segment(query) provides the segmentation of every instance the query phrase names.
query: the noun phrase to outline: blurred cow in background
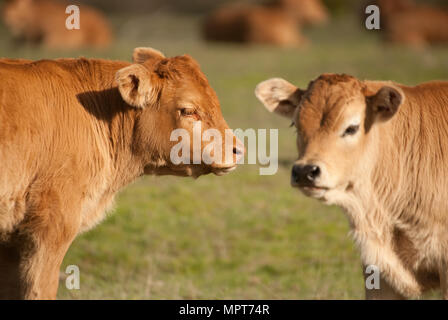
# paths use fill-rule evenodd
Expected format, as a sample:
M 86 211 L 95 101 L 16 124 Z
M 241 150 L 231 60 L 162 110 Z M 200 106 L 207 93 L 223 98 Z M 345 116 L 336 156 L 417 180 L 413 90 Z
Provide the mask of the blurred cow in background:
M 111 43 L 113 38 L 110 26 L 102 13 L 95 9 L 86 5 L 80 5 L 80 29 L 74 29 L 70 30 L 66 28 L 66 21 L 69 16 L 66 12 L 66 8 L 70 4 L 63 1 L 51 0 L 7 0 L 2 11 L 2 17 L 5 24 L 16 39 L 31 43 L 40 44 L 53 49 L 74 49 L 82 47 L 91 47 L 100 48 L 107 47 Z
M 204 24 L 203 29 L 204 36 L 206 40 L 217 41 L 270 44 L 281 46 L 297 46 L 304 45 L 307 41 L 298 28 L 294 19 L 284 12 L 278 9 L 253 6 L 229 6 L 220 9 L 208 16 Z
M 203 26 L 203 33 L 206 40 L 248 43 L 255 43 L 270 44 L 282 46 L 300 46 L 305 44 L 309 41 L 301 33 L 300 26 L 314 24 L 319 24 L 328 21 L 328 12 L 320 0 L 276 0 L 266 5 L 235 5 L 225 6 L 211 13 L 206 19 Z
M 427 4 L 417 4 L 411 0 L 378 0 L 374 3 L 380 8 L 381 22 L 381 28 L 385 30 L 384 37 L 389 42 L 403 44 L 417 47 L 421 47 L 432 44 L 448 43 L 448 9 Z
M 273 5 L 281 8 L 289 14 L 293 16 L 300 25 L 305 26 L 320 25 L 328 22 L 329 18 L 329 14 L 327 9 L 323 3 L 319 0 L 274 0 Z

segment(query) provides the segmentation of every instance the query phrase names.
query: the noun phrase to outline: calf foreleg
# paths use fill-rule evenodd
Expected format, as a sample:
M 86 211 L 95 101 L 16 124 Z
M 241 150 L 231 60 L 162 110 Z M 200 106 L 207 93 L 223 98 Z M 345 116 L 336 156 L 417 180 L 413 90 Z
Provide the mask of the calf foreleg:
M 380 275 L 378 280 L 380 285 L 377 287 L 369 288 L 367 282 L 371 280 L 367 278 L 372 275 L 366 273 L 367 266 L 363 266 L 363 272 L 365 283 L 364 282 L 365 288 L 365 295 L 366 299 L 371 300 L 402 300 L 406 298 L 390 286 L 386 280 Z
M 28 204 L 29 210 L 26 214 L 24 220 L 19 226 L 17 232 L 21 236 L 20 261 L 19 268 L 20 278 L 21 298 L 28 299 L 55 299 L 57 292 L 59 280 L 59 269 L 68 248 L 78 232 L 80 224 L 79 201 L 70 198 L 71 196 L 76 197 L 77 192 L 65 192 L 66 197 L 62 198 L 59 192 L 50 190 L 31 197 Z
M 440 264 L 439 269 L 440 284 L 442 296 L 443 299 L 448 300 L 448 263 L 444 261 Z
M 412 272 L 405 267 L 402 262 L 394 251 L 391 242 L 389 241 L 377 238 L 375 235 L 357 230 L 354 233 L 355 238 L 360 248 L 362 261 L 365 266 L 372 265 L 376 266 L 379 270 L 381 278 L 383 282 L 379 284 L 385 288 L 384 292 L 390 292 L 389 287 L 399 295 L 403 295 L 405 297 L 418 297 L 421 293 L 421 288 Z M 368 298 L 376 295 L 371 293 L 365 297 Z

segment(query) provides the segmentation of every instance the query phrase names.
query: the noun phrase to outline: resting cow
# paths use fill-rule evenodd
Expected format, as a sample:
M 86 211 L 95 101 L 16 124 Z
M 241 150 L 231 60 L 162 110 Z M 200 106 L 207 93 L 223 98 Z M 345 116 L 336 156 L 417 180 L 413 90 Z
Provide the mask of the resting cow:
M 232 154 L 223 161 L 174 164 L 170 156 L 171 149 L 177 142 L 170 139 L 173 129 L 182 129 L 191 134 L 196 123 L 202 122 L 202 131 L 212 128 L 223 134 L 228 127 L 222 116 L 217 96 L 197 64 L 189 55 L 166 58 L 157 50 L 146 48 L 136 48 L 133 57 L 134 63 L 93 59 L 66 59 L 33 61 L 0 59 L 0 164 L 0 298 L 56 298 L 60 265 L 67 250 L 76 235 L 95 226 L 103 219 L 118 190 L 144 174 L 188 176 L 196 177 L 210 173 L 220 175 L 232 171 L 244 151 L 240 141 L 231 135 Z M 187 150 L 202 152 L 204 145 L 191 142 Z
M 295 18 L 288 14 L 282 9 L 276 8 L 267 8 L 262 6 L 236 5 L 232 4 L 218 9 L 206 17 L 203 26 L 203 34 L 206 40 L 211 41 L 216 41 L 246 43 L 268 44 L 280 46 L 300 46 L 306 44 L 307 40 L 302 34 Z
M 363 266 L 373 265 L 377 267 L 381 276 L 380 289 L 365 290 L 367 298 L 402 298 L 417 297 L 430 288 L 441 288 L 444 299 L 448 296 L 448 82 L 438 81 L 430 82 L 411 87 L 387 81 L 361 81 L 349 75 L 324 74 L 311 82 L 306 90 L 300 89 L 284 80 L 276 78 L 260 83 L 256 89 L 256 95 L 263 102 L 267 109 L 292 119 L 294 125 L 297 129 L 297 144 L 299 156 L 292 169 L 291 183 L 306 195 L 320 200 L 327 204 L 336 204 L 345 209 L 356 242 L 360 249 Z
M 2 17 L 5 24 L 15 39 L 21 41 L 37 44 L 41 44 L 49 48 L 56 49 L 74 49 L 84 47 L 103 48 L 109 46 L 113 40 L 113 32 L 106 18 L 99 10 L 84 4 L 78 5 L 79 11 L 79 29 L 67 29 L 66 24 L 66 20 L 71 21 L 66 11 L 67 7 L 72 4 L 66 1 L 54 0 L 7 0 L 2 8 Z
M 429 4 L 418 4 L 411 0 L 378 0 L 374 1 L 366 1 L 365 7 L 370 3 L 379 6 L 381 17 L 381 28 L 384 32 L 384 39 L 392 43 L 401 44 L 416 47 L 423 47 L 429 45 L 444 44 L 448 43 L 448 11 L 446 6 L 437 6 Z
M 324 4 L 321 0 L 272 0 L 271 7 L 276 7 L 282 9 L 295 19 L 297 23 L 301 26 L 308 26 L 319 25 L 327 23 L 329 19 L 329 14 L 328 10 Z

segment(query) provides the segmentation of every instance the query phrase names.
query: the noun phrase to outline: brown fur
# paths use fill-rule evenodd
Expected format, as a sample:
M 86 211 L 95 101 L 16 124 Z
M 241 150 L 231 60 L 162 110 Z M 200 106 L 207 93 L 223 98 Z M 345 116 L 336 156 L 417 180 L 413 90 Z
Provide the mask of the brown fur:
M 448 254 L 448 204 L 445 197 L 448 187 L 448 111 L 448 82 L 436 81 L 410 87 L 386 81 L 361 81 L 351 76 L 326 74 L 313 81 L 305 91 L 276 79 L 268 80 L 257 87 L 257 95 L 269 109 L 277 112 L 275 105 L 282 101 L 283 108 L 277 110 L 293 119 L 298 132 L 297 144 L 300 156 L 295 165 L 318 164 L 322 172 L 312 187 L 294 183 L 307 195 L 320 199 L 326 203 L 339 205 L 345 209 L 351 225 L 353 235 L 360 249 L 363 265 L 378 265 L 382 280 L 380 290 L 366 290 L 367 298 L 392 298 L 417 297 L 430 288 L 440 287 L 444 298 L 448 298 L 447 268 Z M 359 132 L 349 136 L 343 135 L 345 128 L 353 122 L 359 122 Z M 285 103 L 292 111 L 285 112 Z
M 2 14 L 4 22 L 15 38 L 28 42 L 42 44 L 47 47 L 55 49 L 73 49 L 83 47 L 88 47 L 103 48 L 109 46 L 113 39 L 111 28 L 103 14 L 97 10 L 85 4 L 79 5 L 80 11 L 80 29 L 68 30 L 66 27 L 66 20 L 69 15 L 65 13 L 66 8 L 70 3 L 64 1 L 52 0 L 8 0 L 4 6 Z
M 174 165 L 170 159 L 170 149 L 176 142 L 169 142 L 172 129 L 183 128 L 191 133 L 194 120 L 202 120 L 202 129 L 214 128 L 222 132 L 228 128 L 222 116 L 217 97 L 197 63 L 189 56 L 166 58 L 158 51 L 146 48 L 137 48 L 134 52 L 134 63 L 93 59 L 65 59 L 36 61 L 0 59 L 0 75 L 3 80 L 0 86 L 0 158 L 1 167 L 0 174 L 0 298 L 55 299 L 58 283 L 59 268 L 66 251 L 77 234 L 91 228 L 102 220 L 117 191 L 143 174 L 189 176 L 197 177 L 206 173 L 224 174 L 235 168 L 238 156 L 234 156 L 231 163 L 218 164 Z M 194 109 L 194 113 L 186 115 L 182 113 L 184 106 Z M 241 151 L 241 142 L 235 139 L 235 150 Z

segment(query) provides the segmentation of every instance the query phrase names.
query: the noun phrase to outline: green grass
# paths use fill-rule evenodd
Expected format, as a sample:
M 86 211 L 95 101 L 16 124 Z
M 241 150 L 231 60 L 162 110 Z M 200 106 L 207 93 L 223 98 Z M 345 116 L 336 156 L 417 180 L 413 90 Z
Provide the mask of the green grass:
M 290 166 L 296 155 L 293 130 L 288 128 L 289 122 L 267 113 L 254 96 L 253 91 L 257 83 L 270 77 L 281 76 L 304 88 L 309 81 L 324 72 L 345 72 L 364 79 L 389 79 L 408 84 L 415 84 L 428 80 L 448 78 L 448 48 L 441 47 L 422 51 L 384 46 L 375 33 L 362 31 L 362 25 L 347 17 L 326 27 L 306 32 L 313 42 L 310 47 L 303 49 L 280 49 L 271 47 L 207 44 L 201 41 L 198 31 L 199 17 L 159 15 L 114 19 L 119 41 L 109 51 L 57 52 L 31 47 L 13 47 L 4 29 L 0 29 L 1 42 L 0 56 L 31 58 L 50 58 L 62 56 L 85 56 L 129 60 L 134 46 L 152 46 L 170 55 L 189 53 L 197 59 L 219 96 L 225 118 L 232 128 L 279 128 L 279 172 L 273 176 L 259 176 L 257 165 L 243 165 L 235 172 L 225 177 L 205 176 L 197 180 L 169 177 L 145 177 L 125 189 L 118 197 L 116 209 L 101 225 L 77 238 L 65 258 L 62 270 L 69 264 L 79 265 L 81 273 L 81 290 L 68 291 L 62 281 L 58 296 L 62 299 L 184 299 L 331 299 L 364 298 L 363 283 L 358 253 L 348 235 L 348 224 L 341 210 L 304 197 L 289 185 Z

